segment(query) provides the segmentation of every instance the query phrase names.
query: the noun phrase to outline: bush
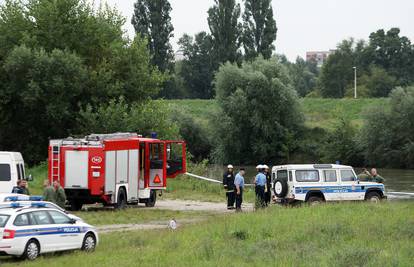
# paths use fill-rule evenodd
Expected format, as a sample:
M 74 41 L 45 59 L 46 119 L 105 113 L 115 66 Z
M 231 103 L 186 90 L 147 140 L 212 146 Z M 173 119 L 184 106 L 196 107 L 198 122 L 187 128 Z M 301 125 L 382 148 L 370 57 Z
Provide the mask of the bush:
M 385 110 L 383 106 L 373 108 L 366 114 L 365 119 L 366 123 L 362 129 L 361 138 L 361 142 L 364 148 L 364 154 L 369 164 L 400 168 L 414 168 L 414 86 L 404 88 L 400 87 L 393 90 L 390 95 L 390 108 Z
M 291 84 L 290 79 L 284 66 L 275 59 L 266 60 L 259 58 L 250 63 L 244 63 L 241 67 L 228 63 L 221 67 L 215 78 L 215 86 L 217 97 L 221 112 L 212 122 L 216 145 L 214 152 L 215 159 L 220 162 L 247 163 L 278 161 L 288 158 L 290 153 L 297 147 L 296 141 L 302 127 L 303 119 L 297 95 Z

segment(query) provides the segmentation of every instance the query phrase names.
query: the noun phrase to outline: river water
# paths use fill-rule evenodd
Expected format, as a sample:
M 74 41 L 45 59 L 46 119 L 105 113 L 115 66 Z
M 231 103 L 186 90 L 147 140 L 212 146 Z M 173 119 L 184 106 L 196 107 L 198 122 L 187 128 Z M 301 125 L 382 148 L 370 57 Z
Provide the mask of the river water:
M 377 169 L 380 175 L 386 179 L 385 184 L 386 190 L 391 198 L 407 198 L 414 199 L 414 170 L 400 169 Z M 210 178 L 220 180 L 225 169 L 225 167 L 218 165 L 209 165 L 207 176 Z M 252 182 L 253 178 L 256 173 L 255 166 L 244 166 L 246 169 L 246 182 Z M 356 167 L 355 171 L 357 174 L 362 170 Z M 237 171 L 238 166 L 235 166 Z

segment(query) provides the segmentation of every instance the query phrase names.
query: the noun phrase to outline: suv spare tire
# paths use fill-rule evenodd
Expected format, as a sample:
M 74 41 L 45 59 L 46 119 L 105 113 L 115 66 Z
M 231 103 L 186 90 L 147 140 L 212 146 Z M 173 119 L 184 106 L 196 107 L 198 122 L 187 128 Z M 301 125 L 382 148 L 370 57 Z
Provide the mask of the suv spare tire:
M 288 191 L 288 185 L 286 180 L 284 179 L 276 179 L 274 183 L 274 192 L 277 197 L 282 198 L 286 196 Z

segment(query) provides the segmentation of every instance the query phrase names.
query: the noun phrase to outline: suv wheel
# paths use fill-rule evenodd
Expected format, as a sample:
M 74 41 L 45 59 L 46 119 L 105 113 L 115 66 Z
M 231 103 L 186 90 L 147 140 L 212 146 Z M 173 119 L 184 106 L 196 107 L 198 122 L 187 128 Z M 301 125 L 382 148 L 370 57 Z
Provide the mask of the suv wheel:
M 378 203 L 382 200 L 381 199 L 380 195 L 376 192 L 369 192 L 366 197 L 366 201 L 368 201 L 374 203 Z
M 115 208 L 118 209 L 122 209 L 126 208 L 127 202 L 127 196 L 124 188 L 120 188 L 118 192 L 117 199 L 117 203 L 115 204 Z
M 39 256 L 40 252 L 40 248 L 39 243 L 35 240 L 29 240 L 27 244 L 26 245 L 24 252 L 23 257 L 24 258 L 28 260 L 34 260 Z
M 278 179 L 277 179 L 274 184 L 274 192 L 277 197 L 282 198 L 286 196 L 288 189 L 288 185 L 286 180 Z
M 86 252 L 93 252 L 95 250 L 96 246 L 96 239 L 93 234 L 89 233 L 85 236 L 85 237 L 82 244 L 82 248 L 81 249 Z
M 324 202 L 322 198 L 317 196 L 312 196 L 306 201 L 312 206 L 314 206 L 322 204 Z

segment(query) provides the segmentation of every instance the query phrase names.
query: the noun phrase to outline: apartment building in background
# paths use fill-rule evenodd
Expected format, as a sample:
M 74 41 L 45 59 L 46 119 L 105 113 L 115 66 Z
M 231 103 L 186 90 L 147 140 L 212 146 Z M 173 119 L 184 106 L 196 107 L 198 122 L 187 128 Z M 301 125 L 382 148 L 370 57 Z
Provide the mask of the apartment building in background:
M 327 51 L 312 51 L 306 52 L 306 61 L 312 61 L 316 62 L 317 66 L 320 67 L 325 63 L 329 55 L 334 52 L 334 50 L 331 50 Z

